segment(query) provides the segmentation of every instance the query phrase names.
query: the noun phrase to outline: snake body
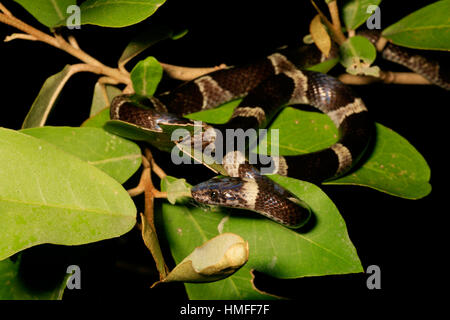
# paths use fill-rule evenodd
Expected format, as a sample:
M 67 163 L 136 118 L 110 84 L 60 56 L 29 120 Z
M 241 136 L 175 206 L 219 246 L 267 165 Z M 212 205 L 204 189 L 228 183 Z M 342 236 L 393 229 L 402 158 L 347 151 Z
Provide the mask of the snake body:
M 149 98 L 141 103 L 154 109 L 142 109 L 126 95 L 116 96 L 111 105 L 111 118 L 136 124 L 142 127 L 157 126 L 158 121 L 174 123 L 185 123 L 191 121 L 182 118 L 185 114 L 213 108 L 234 99 L 242 98 L 241 103 L 235 108 L 231 117 L 227 123 L 214 127 L 223 133 L 228 129 L 241 129 L 243 130 L 265 127 L 284 105 L 308 104 L 329 116 L 339 131 L 339 140 L 328 148 L 315 152 L 298 156 L 272 157 L 275 173 L 312 182 L 320 182 L 343 174 L 353 167 L 364 153 L 373 134 L 374 125 L 362 100 L 354 94 L 350 88 L 331 76 L 317 72 L 301 70 L 303 61 L 298 49 L 277 52 L 252 64 L 219 70 L 186 83 L 167 94 Z M 238 150 L 223 150 L 223 165 L 229 176 L 224 178 L 214 178 L 193 187 L 191 191 L 193 199 L 204 204 L 246 209 L 257 212 L 288 227 L 297 228 L 303 225 L 309 218 L 311 213 L 307 205 L 291 193 L 260 173 L 261 163 L 249 164 L 244 153 Z M 437 70 L 417 63 L 417 58 L 406 61 L 395 52 L 395 46 L 389 45 L 385 54 L 391 60 L 400 59 L 406 65 L 444 87 L 448 85 Z M 434 74 L 430 75 L 430 69 Z

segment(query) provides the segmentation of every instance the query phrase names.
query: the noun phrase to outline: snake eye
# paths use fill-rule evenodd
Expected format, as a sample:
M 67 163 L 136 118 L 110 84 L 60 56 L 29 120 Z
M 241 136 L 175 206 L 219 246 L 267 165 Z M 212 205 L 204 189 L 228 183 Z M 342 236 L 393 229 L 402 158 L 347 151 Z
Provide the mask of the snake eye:
M 218 196 L 218 192 L 214 191 L 211 191 L 209 197 L 210 195 L 210 199 L 214 201 L 217 200 Z

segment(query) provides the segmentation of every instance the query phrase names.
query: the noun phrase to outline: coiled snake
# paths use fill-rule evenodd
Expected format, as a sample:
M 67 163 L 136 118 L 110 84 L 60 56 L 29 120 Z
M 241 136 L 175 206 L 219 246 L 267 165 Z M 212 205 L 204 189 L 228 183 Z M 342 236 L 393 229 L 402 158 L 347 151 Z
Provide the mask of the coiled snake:
M 316 72 L 300 70 L 302 63 L 301 49 L 284 49 L 252 64 L 219 70 L 186 83 L 167 94 L 147 99 L 143 104 L 153 106 L 153 109 L 143 108 L 128 95 L 120 95 L 113 100 L 110 111 L 111 119 L 125 121 L 144 128 L 154 127 L 161 123 L 186 123 L 191 121 L 180 117 L 193 112 L 214 108 L 228 101 L 239 98 L 243 98 L 226 124 L 214 127 L 225 134 L 226 129 L 247 129 L 264 127 L 284 105 L 309 104 L 329 116 L 339 131 L 339 140 L 328 148 L 308 154 L 297 156 L 273 157 L 275 165 L 274 173 L 308 181 L 319 182 L 344 174 L 355 165 L 364 153 L 373 134 L 374 125 L 362 100 L 354 94 L 350 88 L 329 75 Z M 308 221 L 311 213 L 307 205 L 295 196 L 265 176 L 260 174 L 261 163 L 249 164 L 242 150 L 221 150 L 223 155 L 223 166 L 230 177 L 214 178 L 193 187 L 191 192 L 193 199 L 204 204 L 246 209 L 257 212 L 290 228 L 298 228 Z M 432 82 L 448 90 L 450 86 L 447 76 L 439 68 L 437 63 L 426 60 L 412 51 L 389 44 L 381 53 L 384 58 L 401 64 L 424 76 Z M 377 41 L 377 35 L 366 32 L 365 36 L 373 42 Z

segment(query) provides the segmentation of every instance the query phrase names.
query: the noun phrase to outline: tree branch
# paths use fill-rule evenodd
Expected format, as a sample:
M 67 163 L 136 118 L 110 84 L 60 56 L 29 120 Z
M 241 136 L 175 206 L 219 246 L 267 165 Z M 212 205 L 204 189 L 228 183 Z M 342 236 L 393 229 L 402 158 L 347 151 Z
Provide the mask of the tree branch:
M 153 171 L 160 179 L 164 179 L 167 176 L 165 172 L 158 166 L 151 153 L 150 149 L 146 148 L 145 151 L 145 155 L 148 160 Z
M 218 66 L 213 67 L 197 68 L 178 66 L 164 63 L 160 62 L 161 65 L 166 73 L 172 78 L 180 80 L 187 81 L 192 80 L 198 77 L 214 71 L 227 68 L 226 64 L 222 64 Z
M 390 84 L 400 84 L 423 85 L 428 85 L 433 84 L 420 75 L 415 73 L 407 72 L 400 72 L 380 71 L 380 77 L 362 76 L 353 75 L 349 74 L 343 74 L 338 77 L 340 81 L 346 84 L 355 85 L 365 85 L 374 83 L 379 82 Z
M 83 62 L 89 65 L 100 68 L 102 74 L 115 79 L 121 83 L 128 84 L 132 82 L 128 75 L 124 74 L 117 69 L 106 66 L 82 50 L 68 42 L 58 35 L 54 36 L 54 37 L 35 28 L 14 17 L 4 6 L 4 5 L 0 3 L 0 10 L 4 13 L 0 13 L 0 23 L 6 24 L 24 32 L 25 35 L 7 37 L 7 41 L 17 38 L 40 41 L 62 50 L 77 58 Z M 70 41 L 74 44 L 73 40 Z
M 375 44 L 375 46 L 378 52 L 381 52 L 387 44 L 388 43 L 388 39 L 387 39 L 382 36 L 381 36 Z
M 332 23 L 335 29 L 340 31 L 341 34 L 342 32 L 342 28 L 340 20 L 338 7 L 337 2 L 336 0 L 335 1 L 331 1 L 328 5 L 329 10 L 331 17 Z M 345 37 L 343 34 L 342 35 L 345 39 Z
M 167 198 L 167 192 L 162 192 L 156 189 L 153 184 L 151 180 L 150 172 L 152 171 L 161 179 L 166 178 L 166 173 L 158 166 L 153 157 L 149 149 L 147 147 L 145 150 L 145 156 L 142 156 L 142 164 L 144 169 L 141 175 L 140 180 L 138 184 L 135 188 L 129 189 L 128 192 L 131 197 L 134 197 L 143 193 L 146 189 L 151 192 L 154 198 Z
M 0 11 L 4 13 L 5 15 L 13 17 L 11 16 L 13 16 L 11 12 L 1 3 L 0 4 Z

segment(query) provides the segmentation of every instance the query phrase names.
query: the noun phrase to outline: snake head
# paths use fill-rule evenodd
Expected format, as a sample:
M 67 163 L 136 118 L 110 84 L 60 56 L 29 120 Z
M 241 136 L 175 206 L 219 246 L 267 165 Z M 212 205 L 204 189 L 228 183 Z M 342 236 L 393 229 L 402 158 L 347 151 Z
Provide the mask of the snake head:
M 237 208 L 245 207 L 247 201 L 245 197 L 242 193 L 242 189 L 245 183 L 244 179 L 238 178 L 227 177 L 223 178 L 214 178 L 196 185 L 191 190 L 192 197 L 198 202 L 204 204 L 215 206 L 221 206 Z
M 115 97 L 111 103 L 110 114 L 111 120 L 118 120 L 136 125 L 137 126 L 155 132 L 164 132 L 162 125 L 182 127 L 194 127 L 194 123 L 192 120 L 186 119 L 174 114 L 168 113 L 160 102 L 155 98 L 142 96 L 134 94 L 123 94 Z
M 298 228 L 305 224 L 309 219 L 311 215 L 311 210 L 304 202 L 297 198 L 274 182 L 267 178 L 254 179 L 233 177 L 225 177 L 223 178 L 214 178 L 194 186 L 191 190 L 191 194 L 194 200 L 202 204 L 250 210 L 256 212 L 290 228 Z

